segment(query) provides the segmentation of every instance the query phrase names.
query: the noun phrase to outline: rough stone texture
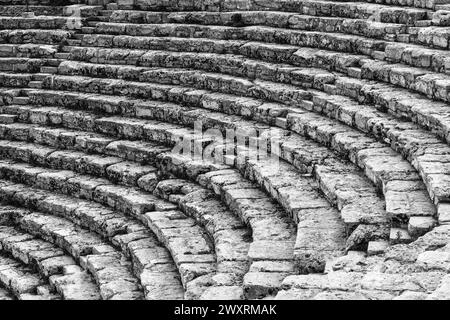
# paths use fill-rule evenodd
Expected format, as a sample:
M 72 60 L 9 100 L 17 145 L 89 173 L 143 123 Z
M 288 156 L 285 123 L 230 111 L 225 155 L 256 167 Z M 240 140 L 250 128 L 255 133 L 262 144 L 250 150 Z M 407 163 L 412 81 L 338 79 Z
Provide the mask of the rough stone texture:
M 0 299 L 311 299 L 318 300 L 381 299 L 410 300 L 449 299 L 450 245 L 450 128 L 449 124 L 450 82 L 450 3 L 446 0 L 367 0 L 362 2 L 297 0 L 175 0 L 29 1 L 31 13 L 25 11 L 25 0 L 0 0 Z M 257 144 L 272 154 L 269 158 L 251 148 Z

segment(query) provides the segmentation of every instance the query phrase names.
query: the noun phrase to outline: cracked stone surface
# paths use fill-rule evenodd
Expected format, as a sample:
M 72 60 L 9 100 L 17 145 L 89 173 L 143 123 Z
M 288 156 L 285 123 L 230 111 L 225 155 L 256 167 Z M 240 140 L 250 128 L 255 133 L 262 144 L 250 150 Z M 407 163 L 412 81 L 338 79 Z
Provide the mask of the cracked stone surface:
M 359 2 L 314 0 L 134 0 L 28 0 L 30 12 L 26 12 L 24 0 L 0 0 L 0 300 L 109 300 L 208 299 L 421 300 L 450 299 L 450 31 L 450 0 L 368 0 Z

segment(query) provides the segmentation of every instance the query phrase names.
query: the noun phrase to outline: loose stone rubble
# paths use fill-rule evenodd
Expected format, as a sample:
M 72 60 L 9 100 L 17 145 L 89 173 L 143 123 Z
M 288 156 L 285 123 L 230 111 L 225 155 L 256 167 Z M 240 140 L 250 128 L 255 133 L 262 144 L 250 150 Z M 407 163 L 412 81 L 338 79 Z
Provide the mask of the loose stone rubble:
M 30 0 L 28 11 L 24 0 L 0 0 L 0 300 L 119 299 L 338 299 L 450 299 L 450 36 L 450 0 L 369 0 L 358 2 L 338 0 Z M 175 151 L 184 140 L 194 155 L 197 149 L 211 151 L 212 158 L 198 158 Z M 216 139 L 232 130 L 248 138 L 243 144 L 234 138 L 225 143 Z M 257 157 L 250 145 L 261 141 L 273 156 Z

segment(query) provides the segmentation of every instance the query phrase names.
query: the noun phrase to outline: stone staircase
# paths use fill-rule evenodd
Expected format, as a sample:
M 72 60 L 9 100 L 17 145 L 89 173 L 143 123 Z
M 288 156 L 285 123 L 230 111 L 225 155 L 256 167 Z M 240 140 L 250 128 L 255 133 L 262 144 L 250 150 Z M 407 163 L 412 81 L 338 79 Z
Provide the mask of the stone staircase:
M 448 102 L 450 98 L 448 51 L 450 2 L 443 0 L 314 1 L 310 0 L 154 0 L 29 1 L 33 15 L 24 14 L 24 0 L 0 0 L 0 299 L 444 299 L 448 299 L 450 195 Z M 271 152 L 270 158 L 257 154 L 251 146 L 258 144 Z

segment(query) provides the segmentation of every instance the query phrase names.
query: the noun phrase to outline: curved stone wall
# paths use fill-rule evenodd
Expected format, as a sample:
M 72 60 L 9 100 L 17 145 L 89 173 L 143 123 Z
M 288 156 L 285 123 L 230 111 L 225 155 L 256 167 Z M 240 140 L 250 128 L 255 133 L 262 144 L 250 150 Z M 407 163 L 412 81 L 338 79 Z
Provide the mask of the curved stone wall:
M 450 299 L 450 137 L 449 133 L 450 97 L 450 2 L 443 0 L 314 1 L 310 0 L 149 0 L 28 1 L 16 0 L 0 0 L 0 299 Z

